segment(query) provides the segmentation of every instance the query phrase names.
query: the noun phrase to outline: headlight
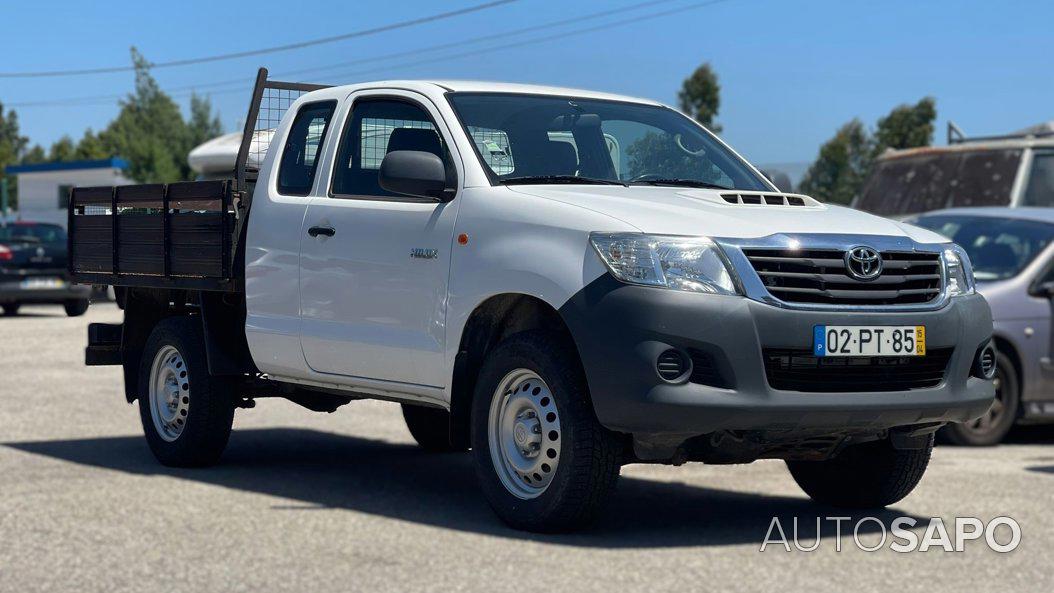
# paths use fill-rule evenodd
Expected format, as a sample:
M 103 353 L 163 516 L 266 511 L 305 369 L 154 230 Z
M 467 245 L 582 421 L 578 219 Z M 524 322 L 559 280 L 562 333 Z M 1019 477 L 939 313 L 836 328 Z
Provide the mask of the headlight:
M 958 245 L 954 245 L 944 250 L 943 257 L 947 282 L 947 296 L 954 296 L 970 294 L 974 292 L 975 284 L 972 266 L 966 253 Z
M 590 241 L 612 274 L 621 281 L 633 284 L 662 287 L 685 291 L 732 295 L 737 293 L 729 263 L 718 245 L 708 238 L 700 237 L 660 236 L 631 233 L 590 233 Z

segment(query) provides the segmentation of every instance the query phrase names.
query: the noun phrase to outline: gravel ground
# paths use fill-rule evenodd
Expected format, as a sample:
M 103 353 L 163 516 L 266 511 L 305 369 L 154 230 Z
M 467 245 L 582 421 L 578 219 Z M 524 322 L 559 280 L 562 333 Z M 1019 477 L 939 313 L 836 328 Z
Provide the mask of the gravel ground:
M 976 540 L 960 554 L 941 551 L 895 553 L 887 546 L 871 554 L 855 548 L 850 531 L 837 539 L 833 522 L 823 521 L 819 550 L 786 552 L 779 544 L 758 551 L 774 515 L 788 531 L 797 517 L 804 545 L 813 540 L 816 519 L 847 514 L 809 503 L 779 462 L 766 461 L 747 466 L 626 467 L 610 513 L 595 529 L 571 536 L 535 536 L 506 529 L 490 512 L 476 488 L 466 455 L 428 455 L 414 448 L 395 404 L 355 402 L 332 414 L 316 414 L 284 401 L 262 399 L 256 409 L 239 412 L 229 448 L 219 466 L 200 470 L 170 470 L 155 464 L 141 436 L 137 409 L 123 402 L 118 368 L 82 366 L 86 323 L 121 319 L 116 307 L 100 304 L 83 317 L 68 320 L 58 308 L 28 307 L 20 317 L 0 319 L 0 591 L 226 591 L 500 591 L 524 588 L 545 591 L 785 590 L 914 591 L 1050 591 L 1054 585 L 1049 563 L 1054 495 L 1054 427 L 1018 431 L 1011 444 L 989 449 L 938 448 L 923 483 L 908 499 L 877 517 L 887 526 L 899 515 L 920 519 L 919 538 L 929 517 L 975 516 L 986 522 L 1003 514 L 1019 521 L 1023 537 L 1016 551 L 998 555 Z M 860 539 L 877 545 L 882 535 L 876 522 L 864 522 Z

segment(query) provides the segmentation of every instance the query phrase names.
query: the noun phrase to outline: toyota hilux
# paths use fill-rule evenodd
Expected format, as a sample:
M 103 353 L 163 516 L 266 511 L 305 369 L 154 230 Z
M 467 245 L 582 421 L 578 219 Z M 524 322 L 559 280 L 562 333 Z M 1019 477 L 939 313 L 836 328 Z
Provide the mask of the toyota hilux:
M 159 462 L 175 467 L 216 463 L 228 441 L 235 409 L 251 407 L 257 397 L 282 397 L 313 410 L 329 412 L 355 399 L 372 398 L 400 402 L 411 435 L 427 451 L 471 451 L 484 495 L 501 519 L 518 528 L 545 531 L 575 529 L 596 517 L 625 463 L 745 463 L 764 458 L 783 459 L 807 495 L 826 504 L 879 508 L 906 497 L 923 475 L 939 427 L 980 417 L 993 402 L 992 320 L 963 250 L 934 232 L 778 190 L 723 141 L 681 113 L 654 101 L 562 88 L 458 81 L 391 81 L 329 87 L 272 81 L 260 70 L 232 180 L 75 189 L 70 199 L 70 272 L 77 282 L 116 285 L 124 322 L 90 325 L 87 363 L 123 365 L 127 401 L 137 401 L 147 441 Z

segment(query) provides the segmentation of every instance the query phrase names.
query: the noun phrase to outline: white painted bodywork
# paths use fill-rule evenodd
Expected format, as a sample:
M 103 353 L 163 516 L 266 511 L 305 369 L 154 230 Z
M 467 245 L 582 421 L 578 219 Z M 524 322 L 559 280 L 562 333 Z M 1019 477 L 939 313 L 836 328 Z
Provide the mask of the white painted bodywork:
M 310 196 L 280 196 L 276 190 L 277 150 L 270 150 L 262 165 L 252 205 L 246 251 L 247 338 L 254 361 L 262 372 L 277 379 L 447 405 L 453 366 L 466 321 L 480 304 L 494 295 L 510 293 L 532 295 L 556 309 L 606 270 L 587 241 L 590 231 L 621 231 L 737 238 L 761 237 L 779 233 L 827 233 L 907 237 L 926 244 L 945 241 L 934 233 L 853 210 L 811 202 L 806 206 L 731 205 L 724 202 L 717 191 L 667 187 L 554 185 L 493 186 L 444 94 L 450 91 L 495 91 L 653 102 L 584 91 L 492 83 L 395 81 L 337 87 L 308 93 L 293 104 L 274 133 L 274 147 L 283 146 L 294 115 L 303 103 L 338 100 Z M 374 95 L 407 97 L 430 112 L 450 149 L 459 176 L 456 199 L 445 204 L 379 200 L 334 199 L 327 196 L 336 148 L 354 99 Z M 334 237 L 309 238 L 307 228 L 323 224 L 337 229 Z M 435 259 L 415 259 L 408 256 L 414 248 L 438 250 Z M 461 246 L 455 238 L 464 232 L 469 242 Z

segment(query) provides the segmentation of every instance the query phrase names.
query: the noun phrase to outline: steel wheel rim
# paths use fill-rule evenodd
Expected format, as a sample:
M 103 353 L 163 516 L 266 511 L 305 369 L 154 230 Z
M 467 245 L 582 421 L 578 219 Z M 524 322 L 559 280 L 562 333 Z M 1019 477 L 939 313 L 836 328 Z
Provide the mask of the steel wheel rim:
M 993 385 L 995 388 L 995 398 L 991 406 L 981 417 L 966 425 L 969 430 L 977 434 L 986 434 L 992 431 L 1001 421 L 1006 410 L 1005 396 L 1003 388 L 1005 381 L 1004 373 L 1001 367 L 997 367 L 997 371 L 993 380 Z
M 505 489 L 518 498 L 529 500 L 542 495 L 551 483 L 558 468 L 562 435 L 559 414 L 553 396 L 545 382 L 533 371 L 526 369 L 517 369 L 507 374 L 499 383 L 493 394 L 488 418 L 488 440 L 492 464 Z
M 190 400 L 189 377 L 184 359 L 174 346 L 169 345 L 160 349 L 154 358 L 151 369 L 149 388 L 149 398 L 151 415 L 156 432 L 164 440 L 170 442 L 178 440 L 186 425 Z

